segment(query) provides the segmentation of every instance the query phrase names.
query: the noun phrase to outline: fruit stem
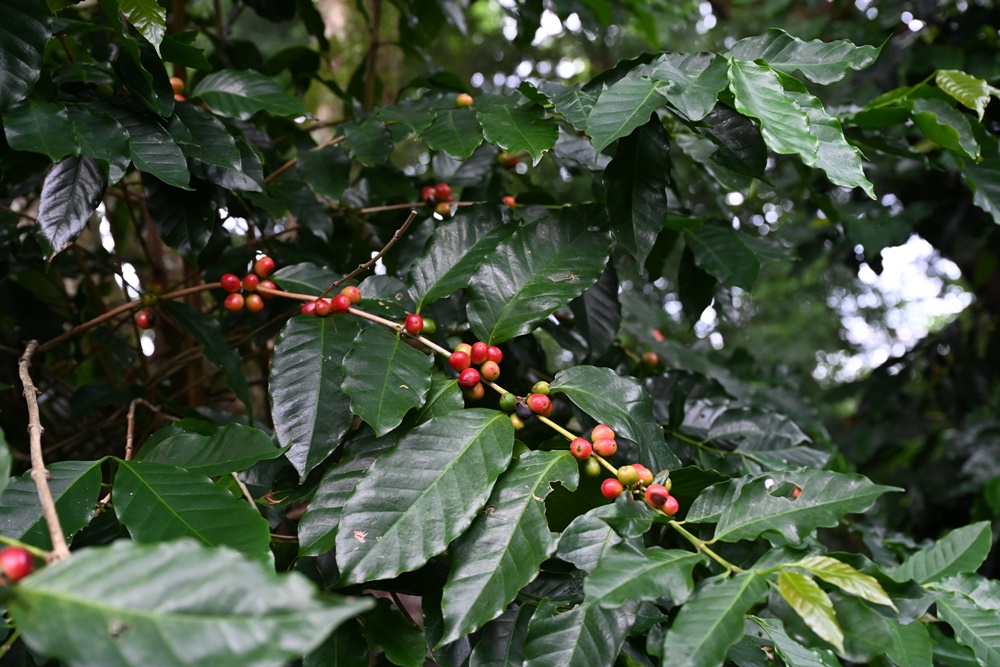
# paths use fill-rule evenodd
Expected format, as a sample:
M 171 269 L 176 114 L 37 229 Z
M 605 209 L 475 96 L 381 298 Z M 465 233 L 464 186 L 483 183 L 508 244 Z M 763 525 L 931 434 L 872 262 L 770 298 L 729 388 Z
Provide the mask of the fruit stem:
M 721 565 L 726 569 L 729 574 L 738 573 L 744 570 L 732 564 L 720 556 L 709 547 L 706 542 L 697 537 L 688 531 L 677 520 L 670 520 L 669 524 L 690 542 L 697 550 L 701 551 Z
M 23 548 L 34 556 L 40 559 L 46 559 L 48 556 L 48 552 L 32 545 L 19 541 L 15 539 L 0 535 L 0 544 L 4 544 L 10 546 Z

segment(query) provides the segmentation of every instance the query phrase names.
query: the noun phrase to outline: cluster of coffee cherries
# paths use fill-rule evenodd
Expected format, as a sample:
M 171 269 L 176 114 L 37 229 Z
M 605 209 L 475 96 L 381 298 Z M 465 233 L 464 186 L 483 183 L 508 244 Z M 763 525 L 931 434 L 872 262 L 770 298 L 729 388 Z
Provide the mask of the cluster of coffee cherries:
M 534 415 L 548 417 L 552 415 L 554 406 L 549 396 L 550 388 L 547 382 L 542 381 L 536 383 L 529 394 L 525 397 L 520 397 L 508 392 L 503 394 L 500 399 L 500 408 L 509 413 L 512 424 L 516 430 L 521 430 Z
M 466 396 L 472 400 L 480 400 L 485 396 L 485 390 L 481 380 L 494 381 L 500 377 L 500 369 L 499 364 L 504 356 L 498 347 L 490 345 L 482 341 L 478 341 L 472 344 L 464 343 L 458 344 L 449 358 L 449 365 L 459 374 L 458 383 L 464 391 Z M 479 366 L 478 370 L 472 366 Z
M 355 286 L 348 286 L 343 288 L 339 294 L 328 298 L 320 298 L 303 304 L 300 309 L 300 314 L 325 317 L 331 314 L 342 314 L 348 312 L 351 306 L 359 303 L 362 297 L 359 288 Z
M 273 298 L 269 296 L 265 296 L 257 292 L 258 287 L 274 290 L 278 287 L 271 281 L 266 279 L 275 268 L 275 261 L 267 256 L 262 256 L 255 261 L 252 271 L 241 280 L 237 275 L 230 273 L 225 274 L 219 279 L 222 287 L 228 294 L 223 303 L 224 307 L 231 312 L 236 312 L 245 307 L 250 312 L 257 313 L 264 309 L 264 299 Z
M 448 184 L 443 182 L 433 186 L 426 186 L 421 189 L 421 199 L 425 202 L 427 206 L 433 206 L 436 213 L 442 216 L 449 216 L 451 212 L 451 202 L 453 202 L 452 190 Z
M 0 572 L 7 583 L 13 583 L 29 575 L 34 569 L 34 559 L 30 552 L 21 547 L 9 547 L 0 551 Z

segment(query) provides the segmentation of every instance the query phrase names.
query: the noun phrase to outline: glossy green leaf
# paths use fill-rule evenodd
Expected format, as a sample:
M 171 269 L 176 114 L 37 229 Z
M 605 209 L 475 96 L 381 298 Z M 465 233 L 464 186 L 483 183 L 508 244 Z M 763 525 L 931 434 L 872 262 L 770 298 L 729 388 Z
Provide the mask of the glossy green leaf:
M 42 2 L 2 2 L 0 6 L 0 113 L 12 104 L 25 98 L 40 74 L 46 43 L 51 35 L 51 14 Z
M 346 151 L 341 146 L 324 146 L 314 149 L 300 152 L 296 168 L 303 179 L 307 181 L 310 188 L 319 195 L 334 202 L 340 201 L 346 188 L 350 185 L 350 178 L 351 161 Z
M 482 129 L 478 122 L 474 111 L 470 108 L 439 111 L 430 125 L 420 133 L 420 138 L 427 143 L 431 149 L 443 151 L 455 159 L 462 160 L 468 158 L 483 141 Z
M 166 31 L 166 10 L 155 0 L 117 0 L 120 10 L 128 20 L 158 52 Z
M 714 108 L 719 95 L 728 85 L 728 61 L 723 56 L 700 53 L 696 54 L 665 53 L 651 63 L 649 77 L 665 84 L 658 89 L 667 97 L 667 102 L 690 120 L 699 121 L 705 118 Z
M 96 461 L 69 461 L 49 463 L 46 467 L 49 473 L 48 483 L 55 503 L 61 526 L 68 541 L 92 520 L 101 489 L 102 475 L 101 468 L 104 458 Z M 52 548 L 49 532 L 43 517 L 36 486 L 31 479 L 29 471 L 20 477 L 9 479 L 6 488 L 0 496 L 0 534 L 47 550 Z
M 205 55 L 204 50 L 193 45 L 199 33 L 194 30 L 189 30 L 171 34 L 164 37 L 160 45 L 160 52 L 164 61 L 175 63 L 194 69 L 209 71 L 212 67 Z
M 592 572 L 606 552 L 614 546 L 621 543 L 622 539 L 603 518 L 616 511 L 616 506 L 612 504 L 599 506 L 575 518 L 560 535 L 556 556 L 586 572 Z
M 529 623 L 524 653 L 526 667 L 612 667 L 635 617 L 638 603 L 632 602 L 615 609 L 607 609 L 591 604 L 582 604 L 569 611 L 559 611 L 557 603 L 547 602 L 539 606 Z
M 935 82 L 939 88 L 968 109 L 975 111 L 980 121 L 983 120 L 985 108 L 989 102 L 991 94 L 997 94 L 996 89 L 991 87 L 987 81 L 958 70 L 938 70 L 935 74 Z
M 283 290 L 317 296 L 321 295 L 330 285 L 342 276 L 325 267 L 320 267 L 311 263 L 300 263 L 281 267 L 271 275 L 271 279 Z
M 345 138 L 344 142 L 350 152 L 351 157 L 356 159 L 366 166 L 373 166 L 385 162 L 392 150 L 393 146 L 390 133 L 384 124 L 372 116 L 367 116 L 361 120 L 349 122 L 342 125 L 341 130 Z
M 844 653 L 844 635 L 837 621 L 832 602 L 827 594 L 807 575 L 792 571 L 785 571 L 780 574 L 777 582 L 780 594 L 817 636 L 833 645 L 839 652 Z
M 767 590 L 766 580 L 751 572 L 744 572 L 729 578 L 714 578 L 703 581 L 691 599 L 682 607 L 670 628 L 664 636 L 661 651 L 663 667 L 712 667 L 722 663 L 728 649 L 742 637 L 744 632 L 744 614 L 763 599 Z
M 697 265 L 726 285 L 734 285 L 750 292 L 761 270 L 760 260 L 742 239 L 740 233 L 727 226 L 704 224 L 697 227 L 684 229 L 684 237 L 693 254 Z
M 447 644 L 460 638 L 500 615 L 521 589 L 538 575 L 540 565 L 555 551 L 556 541 L 546 522 L 544 501 L 556 480 L 569 490 L 577 488 L 578 464 L 568 451 L 555 452 L 533 451 L 524 454 L 498 479 L 484 510 L 479 513 L 469 528 L 449 548 L 452 565 L 444 590 L 442 605 L 445 630 L 438 645 Z
M 991 216 L 995 224 L 1000 224 L 1000 151 L 995 140 L 983 145 L 984 159 L 978 163 L 968 163 L 963 166 L 962 175 L 973 193 L 973 203 Z
M 205 163 L 198 160 L 189 160 L 189 166 L 193 177 L 217 185 L 226 189 L 242 192 L 254 193 L 263 192 L 264 177 L 262 165 L 259 157 L 243 138 L 237 136 L 234 140 L 239 154 L 238 160 L 229 166 L 223 166 Z
M 308 111 L 299 99 L 283 91 L 273 79 L 253 70 L 219 70 L 210 74 L 200 81 L 191 93 L 192 97 L 199 98 L 214 112 L 220 115 L 244 120 L 248 120 L 260 110 L 278 116 L 308 116 Z
M 392 602 L 383 598 L 377 600 L 377 607 L 361 616 L 363 631 L 370 649 L 381 647 L 386 658 L 394 665 L 405 667 L 423 667 L 427 653 L 426 643 L 423 630 L 414 627 L 411 623 L 399 610 L 391 608 Z
M 744 115 L 758 120 L 765 143 L 774 151 L 781 154 L 796 154 L 802 156 L 815 156 L 819 147 L 819 140 L 810 133 L 808 116 L 802 108 L 786 95 L 778 74 L 766 66 L 737 59 L 731 59 L 729 74 L 730 88 L 735 98 L 736 109 Z
M 654 118 L 627 137 L 619 141 L 616 153 L 604 172 L 604 182 L 607 189 L 607 210 L 613 236 L 636 260 L 641 270 L 664 225 L 667 193 L 670 183 L 669 135 L 658 118 Z
M 748 61 L 763 59 L 774 69 L 785 72 L 799 71 L 810 81 L 826 85 L 840 81 L 852 71 L 867 68 L 877 59 L 881 49 L 866 45 L 858 46 L 847 40 L 827 41 L 820 40 L 804 41 L 792 36 L 780 29 L 772 28 L 761 35 L 743 39 L 735 44 L 729 54 L 733 58 Z
M 469 667 L 522 667 L 524 662 L 524 648 L 529 622 L 536 607 L 529 605 L 522 605 L 517 608 L 506 611 L 501 616 L 486 624 L 479 633 L 480 639 L 473 648 L 469 660 Z
M 610 263 L 596 283 L 587 289 L 583 295 L 570 303 L 570 309 L 574 314 L 573 329 L 585 339 L 589 347 L 589 359 L 597 359 L 610 349 L 616 340 L 622 321 L 621 306 L 618 295 L 619 284 L 616 271 Z
M 942 100 L 934 99 L 918 99 L 913 101 L 911 117 L 913 122 L 925 137 L 943 147 L 969 159 L 978 160 L 980 156 L 980 147 L 974 136 L 972 125 L 967 116 Z
M 918 550 L 892 572 L 891 576 L 898 581 L 914 580 L 922 584 L 933 582 L 964 572 L 975 572 L 985 561 L 990 551 L 992 543 L 992 534 L 990 522 L 983 521 L 955 529 L 939 540 L 931 548 Z
M 862 664 L 871 662 L 884 653 L 898 667 L 930 667 L 932 648 L 926 627 L 921 621 L 912 621 L 905 625 L 893 618 L 884 616 L 857 598 L 836 598 L 833 603 L 837 619 L 844 636 L 844 657 L 852 662 Z
M 256 559 L 270 558 L 270 534 L 268 522 L 242 498 L 237 498 L 205 476 L 172 466 L 142 461 L 117 460 L 118 468 L 113 484 L 112 499 L 117 517 L 128 530 L 133 540 L 139 543 L 155 543 L 186 537 L 194 538 L 210 546 L 228 546 Z
M 597 96 L 581 89 L 566 87 L 555 81 L 542 81 L 539 85 L 539 90 L 548 97 L 556 111 L 571 125 L 578 131 L 584 131 L 587 127 L 587 119 L 590 112 L 597 100 Z
M 972 648 L 981 666 L 988 667 L 1000 667 L 1000 625 L 997 621 L 997 611 L 993 609 L 985 609 L 977 605 L 973 600 L 959 593 L 948 593 L 936 601 L 937 615 L 952 627 L 959 642 Z
M 454 217 L 437 227 L 429 240 L 422 256 L 415 261 L 409 271 L 410 283 L 409 293 L 415 302 L 417 312 L 434 301 L 448 296 L 466 287 L 481 263 L 495 251 L 499 243 L 506 240 L 513 234 L 515 227 L 510 222 L 509 208 L 483 204 L 461 208 Z
M 797 472 L 774 473 L 754 478 L 738 488 L 738 494 L 729 498 L 723 509 L 716 528 L 715 539 L 728 542 L 757 538 L 762 535 L 773 540 L 776 532 L 788 543 L 798 543 L 806 535 L 819 527 L 833 527 L 847 514 L 866 511 L 882 493 L 900 490 L 894 487 L 878 485 L 859 475 L 816 470 L 805 470 Z M 801 487 L 801 495 L 796 499 L 772 496 L 768 490 L 785 481 Z
M 810 440 L 790 418 L 774 413 L 748 409 L 728 410 L 713 422 L 707 439 L 741 439 L 736 451 L 745 458 L 754 461 L 767 470 L 794 470 L 802 467 L 823 468 L 830 457 L 829 453 L 801 446 Z
M 371 600 L 317 595 L 314 585 L 300 574 L 275 574 L 271 566 L 252 561 L 229 549 L 211 549 L 190 540 L 142 546 L 123 539 L 110 546 L 84 549 L 58 567 L 49 567 L 22 582 L 8 606 L 26 644 L 36 653 L 58 659 L 72 667 L 135 667 L 277 667 L 317 646 L 337 625 L 371 607 Z
M 553 119 L 547 118 L 543 109 L 535 104 L 519 105 L 505 101 L 482 106 L 476 110 L 476 117 L 482 127 L 483 134 L 485 139 L 512 153 L 528 153 L 532 158 L 532 164 L 537 165 L 543 154 L 553 147 L 558 137 L 558 127 Z
M 499 244 L 494 254 L 481 264 L 470 283 L 471 298 L 468 307 L 468 318 L 473 331 L 481 340 L 496 344 L 529 332 L 555 310 L 566 305 L 598 280 L 608 260 L 609 238 L 605 232 L 590 230 L 591 225 L 601 223 L 605 213 L 596 209 L 582 210 L 578 209 L 544 217 L 516 231 L 510 239 Z
M 165 183 L 181 188 L 187 188 L 190 180 L 190 174 L 184 154 L 168 133 L 153 120 L 118 107 L 108 106 L 107 110 L 125 129 L 129 136 L 129 148 L 133 164 L 141 171 L 152 175 Z
M 987 579 L 975 574 L 963 573 L 933 583 L 934 590 L 941 590 L 961 593 L 970 599 L 978 606 L 984 609 L 1000 611 L 1000 581 L 993 579 Z
M 191 472 L 211 477 L 245 470 L 259 461 L 276 458 L 282 451 L 274 446 L 270 436 L 258 429 L 240 424 L 228 424 L 221 427 L 199 420 L 185 419 L 157 431 L 145 441 L 135 458 L 140 461 L 154 462 L 183 468 Z
M 219 204 L 216 200 L 216 189 L 201 183 L 196 189 L 181 189 L 163 182 L 156 178 L 148 176 L 143 179 L 147 207 L 162 240 L 190 261 L 195 262 L 201 253 L 208 245 L 217 222 Z
M 335 630 L 321 645 L 303 658 L 303 667 L 369 667 L 369 654 L 366 640 L 363 635 L 361 626 L 355 622 L 346 622 Z
M 647 77 L 627 77 L 620 80 L 602 92 L 587 117 L 587 132 L 598 154 L 614 141 L 630 134 L 636 129 L 648 123 L 652 113 L 666 102 L 666 98 L 659 89 L 657 82 Z
M 509 418 L 503 412 L 480 409 L 468 409 L 433 419 L 411 430 L 388 455 L 382 456 L 362 479 L 347 503 L 338 529 L 337 558 L 344 583 L 358 583 L 374 579 L 390 578 L 423 565 L 430 557 L 443 551 L 452 540 L 463 533 L 486 502 L 497 478 L 508 466 L 513 448 L 514 434 Z
M 79 153 L 75 130 L 64 105 L 52 103 L 33 98 L 28 98 L 10 108 L 2 119 L 7 140 L 12 149 L 45 154 L 54 162 L 59 162 L 62 158 Z
M 655 546 L 639 551 L 623 546 L 610 548 L 602 557 L 597 567 L 586 577 L 584 589 L 588 602 L 607 607 L 621 606 L 631 600 L 653 601 L 665 595 L 676 605 L 682 604 L 690 597 L 694 590 L 692 571 L 696 565 L 707 563 L 707 558 L 700 553 L 675 549 L 665 549 Z
M 242 165 L 240 151 L 235 141 L 226 128 L 217 118 L 198 107 L 188 104 L 179 104 L 175 109 L 175 114 L 171 121 L 170 130 L 171 134 L 186 156 L 204 163 L 232 169 L 240 169 Z
M 465 401 L 461 389 L 458 385 L 457 378 L 449 378 L 435 370 L 432 374 L 431 383 L 424 405 L 417 410 L 414 415 L 416 424 L 425 422 L 432 418 L 444 415 L 464 408 Z
M 95 159 L 87 157 L 69 157 L 54 165 L 43 182 L 36 227 L 49 251 L 49 257 L 57 253 L 74 240 L 86 226 L 92 214 L 101 201 L 105 187 L 104 170 Z
M 771 640 L 777 653 L 789 667 L 840 667 L 841 663 L 833 653 L 826 650 L 806 647 L 788 635 L 781 621 L 777 619 L 767 618 L 759 618 L 751 616 L 750 620 L 760 626 Z
M 298 316 L 288 321 L 277 339 L 272 359 L 268 388 L 275 431 L 279 444 L 288 448 L 285 455 L 298 472 L 301 480 L 334 451 L 347 431 L 353 418 L 348 395 L 342 389 L 344 370 L 343 361 L 359 331 L 357 319 L 347 317 L 332 317 Z M 288 290 L 288 285 L 275 280 Z
M 341 390 L 351 398 L 351 411 L 371 426 L 378 435 L 383 435 L 399 425 L 408 411 L 423 404 L 430 386 L 432 357 L 409 346 L 399 334 L 382 327 L 362 328 L 349 353 L 343 358 L 344 378 Z
M 804 559 L 791 563 L 786 566 L 800 568 L 805 570 L 829 584 L 833 585 L 850 594 L 880 605 L 896 608 L 890 597 L 874 577 L 863 573 L 844 562 L 828 556 L 811 556 Z
M 710 156 L 711 161 L 728 171 L 741 176 L 766 180 L 767 148 L 756 125 L 748 118 L 738 113 L 728 106 L 717 105 L 705 119 L 706 126 L 698 128 L 700 133 L 716 145 L 716 149 Z
M 575 366 L 559 372 L 550 384 L 553 391 L 565 394 L 572 402 L 598 422 L 611 426 L 616 433 L 637 443 L 641 461 L 652 470 L 678 467 L 680 462 L 664 441 L 662 428 L 657 421 L 653 411 L 653 401 L 640 382 L 631 377 L 619 375 L 610 369 L 592 366 Z
M 99 110 L 93 110 L 86 106 L 72 106 L 67 109 L 78 140 L 81 155 L 96 159 L 104 166 L 109 184 L 115 184 L 121 179 L 131 162 L 127 132 L 115 119 Z

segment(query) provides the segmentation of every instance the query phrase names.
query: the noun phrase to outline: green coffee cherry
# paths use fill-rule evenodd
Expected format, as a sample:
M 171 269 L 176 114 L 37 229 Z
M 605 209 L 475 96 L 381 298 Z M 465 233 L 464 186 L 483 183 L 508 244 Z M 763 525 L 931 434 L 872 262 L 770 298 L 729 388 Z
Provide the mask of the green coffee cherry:
M 549 395 L 550 391 L 550 386 L 548 382 L 543 381 L 539 381 L 533 385 L 531 392 L 536 394 Z
M 601 475 L 601 466 L 595 458 L 589 458 L 583 463 L 584 473 L 591 477 L 597 477 Z
M 509 392 L 502 394 L 499 400 L 499 407 L 505 412 L 509 413 L 514 411 L 516 407 L 516 396 Z

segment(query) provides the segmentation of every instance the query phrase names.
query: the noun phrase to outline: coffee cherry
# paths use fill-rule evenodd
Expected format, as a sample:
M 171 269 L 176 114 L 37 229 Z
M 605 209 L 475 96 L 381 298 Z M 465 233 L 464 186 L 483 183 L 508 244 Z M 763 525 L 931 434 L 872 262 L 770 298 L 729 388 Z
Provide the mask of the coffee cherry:
M 146 308 L 150 308 L 154 306 L 158 303 L 160 295 L 148 292 L 141 296 L 141 304 Z
M 114 96 L 114 87 L 106 83 L 98 84 L 95 89 L 97 96 L 102 99 L 108 99 Z
M 667 478 L 662 483 L 664 487 L 667 491 L 669 493 L 672 489 L 672 480 L 668 478 Z
M 447 217 L 451 215 L 451 204 L 446 202 L 442 202 L 437 204 L 435 208 L 435 212 L 439 215 L 443 217 Z
M 796 485 L 794 489 L 792 491 L 790 495 L 792 499 L 796 499 L 800 497 L 802 491 L 801 487 L 800 487 Z
M 517 204 L 516 205 L 516 200 L 513 196 L 509 195 L 502 197 L 502 203 L 510 208 L 515 208 Z
M 173 93 L 178 94 L 182 94 L 185 90 L 185 82 L 181 79 L 177 77 L 170 77 L 169 80 Z
M 470 95 L 466 93 L 462 93 L 457 96 L 456 101 L 456 107 L 461 108 L 465 107 L 469 107 L 473 105 L 473 99 Z
M 495 362 L 499 364 L 502 361 L 503 355 L 502 351 L 496 346 L 488 346 L 487 351 L 487 359 L 491 361 Z
M 449 364 L 456 372 L 461 372 L 469 368 L 471 364 L 468 353 L 457 351 L 452 353 L 449 359 Z
M 513 169 L 519 164 L 519 160 L 518 156 L 504 151 L 499 154 L 497 158 L 497 163 L 502 167 L 509 169 Z
M 463 352 L 471 357 L 472 348 L 470 344 L 466 343 L 460 343 L 455 347 L 455 351 L 459 351 Z
M 235 274 L 227 273 L 222 276 L 220 280 L 221 285 L 224 290 L 231 293 L 234 293 L 240 290 L 242 286 L 242 281 Z
M 304 303 L 300 308 L 300 314 L 307 315 L 316 315 L 317 302 L 315 301 Z
M 427 335 L 435 334 L 436 330 L 436 321 L 430 318 L 424 317 L 424 326 L 423 333 Z
M 515 412 L 521 419 L 525 421 L 529 420 L 532 416 L 532 412 L 530 408 L 522 401 L 517 401 L 515 408 Z
M 481 364 L 487 360 L 488 349 L 488 345 L 482 341 L 478 341 L 471 346 L 470 358 L 473 364 Z
M 475 401 L 480 400 L 484 397 L 485 393 L 485 387 L 480 383 L 478 383 L 471 388 L 464 390 L 465 396 L 471 400 Z
M 651 368 L 656 368 L 659 364 L 660 361 L 658 356 L 655 352 L 647 351 L 642 356 L 642 363 Z
M 576 458 L 581 460 L 588 459 L 593 451 L 592 444 L 586 439 L 578 437 L 571 441 L 569 447 L 571 454 Z
M 244 302 L 244 298 L 241 294 L 233 293 L 228 295 L 224 301 L 224 307 L 231 312 L 236 312 L 243 308 Z
M 144 309 L 139 311 L 136 317 L 136 324 L 140 329 L 147 330 L 153 327 L 155 323 L 155 316 L 153 312 L 147 309 Z
M 661 508 L 666 504 L 669 493 L 663 485 L 657 484 L 650 484 L 645 491 L 645 498 L 647 503 L 656 508 Z
M 411 314 L 406 317 L 404 325 L 405 330 L 411 335 L 416 336 L 422 332 L 424 327 L 424 322 L 422 317 L 417 314 Z
M 676 498 L 672 496 L 668 496 L 664 505 L 662 508 L 662 511 L 669 516 L 675 515 L 679 509 L 679 503 Z
M 260 281 L 260 277 L 252 273 L 245 276 L 242 282 L 242 288 L 246 291 L 251 292 L 255 291 Z
M 546 395 L 534 393 L 528 396 L 526 400 L 528 407 L 535 413 L 544 413 L 550 409 L 551 405 L 550 399 Z
M 550 386 L 547 382 L 543 381 L 539 381 L 532 386 L 531 392 L 548 396 L 550 392 Z
M 331 303 L 329 299 L 319 299 L 314 302 L 315 303 L 314 314 L 320 317 L 325 317 L 329 315 L 331 311 Z
M 633 463 L 632 466 L 638 472 L 639 484 L 648 485 L 653 482 L 654 476 L 650 470 L 641 464 L 637 463 Z
M 249 295 L 245 299 L 245 305 L 248 311 L 255 313 L 261 312 L 265 306 L 263 299 L 259 294 L 254 293 Z
M 510 419 L 515 431 L 519 431 L 525 428 L 525 424 L 523 420 L 515 414 L 511 414 Z
M 491 361 L 487 361 L 480 366 L 480 373 L 484 379 L 490 381 L 494 381 L 500 377 L 500 369 L 498 363 Z
M 616 499 L 624 490 L 623 485 L 617 479 L 611 478 L 603 480 L 601 487 L 601 491 L 604 496 L 609 499 Z
M 510 392 L 506 392 L 499 398 L 499 407 L 505 412 L 509 413 L 514 411 L 516 404 L 516 396 Z
M 470 389 L 481 382 L 481 376 L 479 371 L 473 368 L 467 368 L 460 373 L 458 380 L 458 384 L 463 388 Z
M 584 461 L 584 473 L 590 477 L 596 477 L 600 475 L 602 470 L 601 466 L 597 460 L 593 458 L 589 458 Z
M 341 289 L 341 294 L 346 295 L 352 305 L 356 305 L 360 302 L 362 297 L 359 288 L 355 286 L 348 286 Z
M 351 305 L 349 298 L 343 294 L 338 294 L 330 299 L 330 313 L 340 314 L 348 312 Z
M 173 96 L 176 102 L 182 102 L 186 101 L 186 100 L 185 96 L 181 94 L 175 93 Z
M 618 479 L 624 486 L 631 486 L 637 483 L 639 479 L 638 472 L 633 466 L 629 465 L 618 467 L 617 474 Z
M 258 289 L 263 288 L 271 290 L 278 290 L 277 285 L 273 281 L 269 280 L 261 280 L 258 286 Z M 260 293 L 264 300 L 270 300 L 274 298 L 274 295 Z
M 262 256 L 255 261 L 254 268 L 254 272 L 261 278 L 265 278 L 271 274 L 275 267 L 275 263 L 273 259 L 267 256 Z
M 448 184 L 444 183 L 438 183 L 435 188 L 435 196 L 439 202 L 448 202 L 452 201 L 452 190 Z
M 0 570 L 4 575 L 9 583 L 13 583 L 29 575 L 34 569 L 34 558 L 26 549 L 19 547 L 9 547 L 0 551 Z
M 593 430 L 591 434 L 591 440 L 596 442 L 597 439 L 608 438 L 612 439 L 615 437 L 615 433 L 609 426 L 602 424 L 598 424 Z
M 550 418 L 554 411 L 554 404 L 550 400 L 549 406 L 546 410 L 539 414 L 543 417 Z
M 434 186 L 426 186 L 421 189 L 421 200 L 432 204 L 436 203 L 435 190 Z
M 617 445 L 616 441 L 610 438 L 600 438 L 593 441 L 594 450 L 602 457 L 609 457 L 614 455 L 617 450 Z

